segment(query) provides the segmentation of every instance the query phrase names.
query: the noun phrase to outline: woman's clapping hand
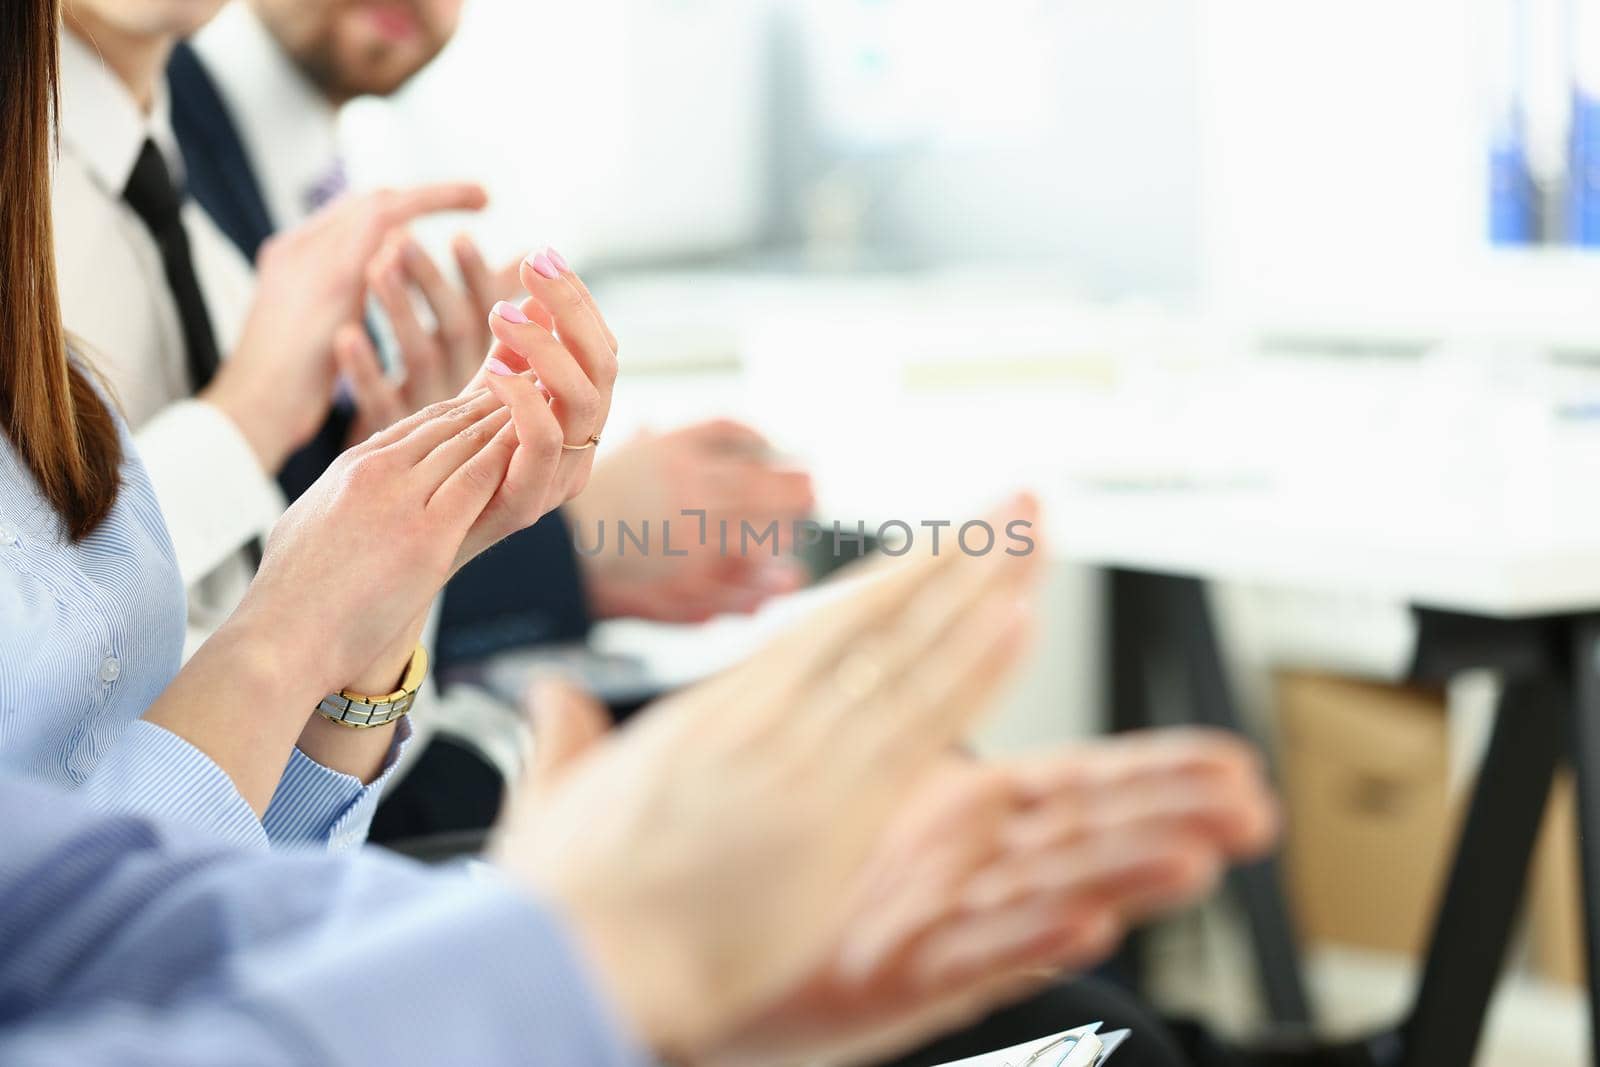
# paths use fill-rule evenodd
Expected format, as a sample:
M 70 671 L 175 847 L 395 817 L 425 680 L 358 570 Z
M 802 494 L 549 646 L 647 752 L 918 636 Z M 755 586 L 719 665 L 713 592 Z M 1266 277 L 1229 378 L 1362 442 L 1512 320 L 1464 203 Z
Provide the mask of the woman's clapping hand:
M 530 525 L 583 489 L 595 449 L 586 446 L 603 431 L 616 375 L 616 344 L 583 284 L 569 271 L 542 271 L 530 261 L 522 273 L 531 293 L 520 307 L 502 302 L 488 316 L 496 342 L 478 375 L 458 397 L 423 408 L 347 450 L 274 527 L 259 574 L 237 617 L 239 626 L 264 622 L 297 661 L 311 664 L 328 689 L 354 685 L 378 662 L 377 678 L 392 677 L 414 644 L 429 605 L 456 568 L 500 539 Z

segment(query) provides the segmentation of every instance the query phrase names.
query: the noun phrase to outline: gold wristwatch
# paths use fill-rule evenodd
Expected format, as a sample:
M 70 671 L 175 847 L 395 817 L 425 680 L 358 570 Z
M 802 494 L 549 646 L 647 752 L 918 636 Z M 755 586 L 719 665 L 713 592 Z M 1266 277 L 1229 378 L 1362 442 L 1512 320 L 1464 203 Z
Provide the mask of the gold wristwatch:
M 362 695 L 346 689 L 323 699 L 316 709 L 322 716 L 340 725 L 355 729 L 368 729 L 390 724 L 405 716 L 412 709 L 418 692 L 427 674 L 428 660 L 426 649 L 419 645 L 414 653 L 397 690 L 386 695 L 376 696 Z

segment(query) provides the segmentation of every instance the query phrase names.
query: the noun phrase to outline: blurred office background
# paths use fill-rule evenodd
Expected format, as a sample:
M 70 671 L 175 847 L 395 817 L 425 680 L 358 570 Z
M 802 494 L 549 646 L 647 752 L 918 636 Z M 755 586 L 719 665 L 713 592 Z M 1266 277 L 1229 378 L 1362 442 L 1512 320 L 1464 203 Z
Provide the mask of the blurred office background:
M 545 234 L 596 264 L 720 262 L 747 266 L 927 270 L 971 266 L 1048 269 L 1096 299 L 1145 298 L 1280 319 L 1292 312 L 1449 332 L 1487 284 L 1530 319 L 1582 314 L 1588 273 L 1490 254 L 1491 149 L 1503 139 L 1504 112 L 1521 107 L 1523 165 L 1543 174 L 1570 134 L 1568 41 L 1576 63 L 1579 0 L 1420 0 L 1406 5 L 1132 0 L 1128 3 L 996 0 L 978 12 L 953 0 L 600 0 L 570 7 L 533 0 L 473 0 L 457 44 L 399 102 L 355 108 L 349 125 L 357 159 L 389 174 L 446 175 L 470 159 L 500 194 L 491 231 Z
M 1275 485 L 1330 529 L 1411 538 L 1450 554 L 1486 528 L 1514 543 L 1589 522 L 1600 435 L 1600 260 L 1589 218 L 1586 91 L 1600 33 L 1586 0 L 1355 0 L 1335 5 L 1298 0 L 592 0 L 470 0 L 464 30 L 443 58 L 397 100 L 353 106 L 344 128 L 353 173 L 368 180 L 485 179 L 495 203 L 470 229 L 505 257 L 546 242 L 559 246 L 594 285 L 625 347 L 613 435 L 715 413 L 749 417 L 816 470 L 824 519 L 950 518 L 1015 486 Z M 1289 777 L 1292 876 L 1329 1025 L 1354 1027 L 1398 1012 L 1494 687 L 1470 677 L 1445 694 L 1396 689 L 1414 634 L 1404 605 L 1358 587 L 1337 593 L 1243 583 L 1213 590 L 1237 684 Z M 1584 1043 L 1572 854 L 1559 841 L 1542 851 L 1533 911 L 1493 1022 L 1487 1063 L 1581 1063 Z M 1100 586 L 1093 570 L 1064 562 L 1053 569 L 1045 641 L 986 741 L 1009 749 L 1094 731 L 1102 725 Z M 1258 1012 L 1226 908 L 1175 923 L 1154 946 L 1172 996 L 1244 1027 Z M 688 675 L 748 648 L 761 626 L 727 621 L 689 632 L 619 626 L 605 640 Z M 1304 783 L 1322 773 L 1382 784 L 1380 805 L 1343 809 Z M 1066 509 L 1050 517 L 1067 534 L 1082 517 Z M 1340 508 L 1358 480 L 1362 514 Z M 1315 707 L 1315 734 L 1293 729 Z M 1385 762 L 1374 749 L 1419 754 Z

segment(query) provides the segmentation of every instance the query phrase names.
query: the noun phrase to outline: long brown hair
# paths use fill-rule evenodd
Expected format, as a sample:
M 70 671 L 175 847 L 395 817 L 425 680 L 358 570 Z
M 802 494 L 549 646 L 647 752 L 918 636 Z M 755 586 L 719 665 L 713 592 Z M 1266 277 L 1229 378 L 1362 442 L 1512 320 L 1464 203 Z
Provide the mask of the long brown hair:
M 0 424 L 70 536 L 76 542 L 94 531 L 113 507 L 120 484 L 121 446 L 115 419 L 82 368 L 69 361 L 57 289 L 52 222 L 50 165 L 55 143 L 53 119 L 59 105 L 58 79 L 60 18 L 56 0 L 0 0 Z

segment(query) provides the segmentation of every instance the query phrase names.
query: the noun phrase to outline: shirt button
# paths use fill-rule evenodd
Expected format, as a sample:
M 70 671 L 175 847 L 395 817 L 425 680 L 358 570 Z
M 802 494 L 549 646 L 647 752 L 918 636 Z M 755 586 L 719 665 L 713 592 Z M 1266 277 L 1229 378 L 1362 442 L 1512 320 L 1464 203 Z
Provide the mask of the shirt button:
M 0 547 L 11 547 L 17 542 L 18 538 L 16 533 L 10 526 L 0 523 Z
M 116 657 L 108 656 L 101 664 L 98 673 L 100 680 L 107 685 L 115 682 L 120 676 L 122 667 L 120 662 Z

